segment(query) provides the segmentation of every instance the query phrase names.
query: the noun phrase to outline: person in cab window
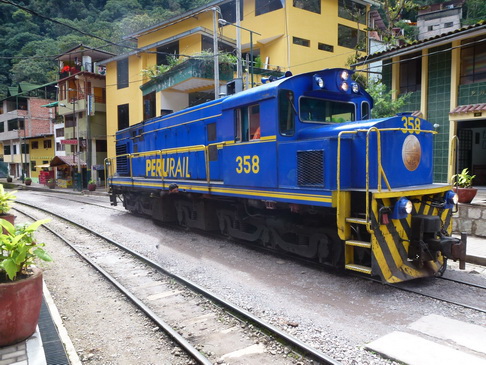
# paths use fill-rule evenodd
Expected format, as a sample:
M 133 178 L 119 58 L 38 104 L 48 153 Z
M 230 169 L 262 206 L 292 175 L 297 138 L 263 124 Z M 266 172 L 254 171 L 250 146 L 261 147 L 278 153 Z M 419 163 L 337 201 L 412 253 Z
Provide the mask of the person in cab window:
M 250 130 L 250 140 L 260 139 L 261 135 L 260 124 L 260 110 L 259 105 L 254 105 L 249 107 Z

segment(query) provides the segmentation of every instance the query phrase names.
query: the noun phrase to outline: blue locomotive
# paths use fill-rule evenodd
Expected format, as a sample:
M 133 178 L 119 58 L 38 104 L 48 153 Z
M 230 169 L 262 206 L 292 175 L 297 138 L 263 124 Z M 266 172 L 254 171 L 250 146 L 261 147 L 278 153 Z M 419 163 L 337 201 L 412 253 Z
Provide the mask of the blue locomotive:
M 105 160 L 112 204 L 121 199 L 127 210 L 164 222 L 177 222 L 184 226 L 213 231 L 294 254 L 326 264 L 380 277 L 384 282 L 397 282 L 444 272 L 447 258 L 464 261 L 466 237 L 451 238 L 452 216 L 457 198 L 449 185 L 432 183 L 434 129 L 429 122 L 409 114 L 370 120 L 373 101 L 367 92 L 351 78 L 353 71 L 342 69 L 327 70 L 281 78 L 254 88 L 167 115 L 146 120 L 118 132 L 116 136 L 116 157 Z

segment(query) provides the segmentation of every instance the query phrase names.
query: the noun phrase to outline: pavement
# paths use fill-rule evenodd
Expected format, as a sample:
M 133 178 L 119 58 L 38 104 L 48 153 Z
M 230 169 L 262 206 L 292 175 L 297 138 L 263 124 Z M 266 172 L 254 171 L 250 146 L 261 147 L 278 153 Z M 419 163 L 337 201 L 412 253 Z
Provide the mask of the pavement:
M 66 364 L 81 365 L 81 362 L 62 323 L 61 318 L 45 284 L 44 286 L 44 302 L 37 330 L 29 339 L 14 345 L 0 348 L 0 365 L 47 365 L 52 364 L 61 365 Z M 474 236 L 469 236 L 467 246 L 467 260 L 466 270 L 473 271 L 486 272 L 486 237 Z M 72 189 L 60 188 L 50 189 L 43 185 L 34 183 L 30 186 L 25 186 L 19 181 L 12 183 L 12 188 L 18 190 L 24 189 L 43 190 L 64 194 L 89 195 L 105 196 L 108 200 L 108 193 L 104 187 L 97 187 L 96 191 L 76 191 Z M 479 189 L 476 197 L 470 205 L 460 205 L 459 209 L 481 210 L 478 219 L 480 225 L 486 224 L 486 187 Z M 369 347 L 378 352 L 384 353 L 378 349 L 382 342 L 375 344 L 377 348 Z M 407 364 L 419 364 L 413 359 L 407 359 Z M 394 336 L 404 336 L 401 334 L 394 334 Z M 396 339 L 392 338 L 393 343 Z

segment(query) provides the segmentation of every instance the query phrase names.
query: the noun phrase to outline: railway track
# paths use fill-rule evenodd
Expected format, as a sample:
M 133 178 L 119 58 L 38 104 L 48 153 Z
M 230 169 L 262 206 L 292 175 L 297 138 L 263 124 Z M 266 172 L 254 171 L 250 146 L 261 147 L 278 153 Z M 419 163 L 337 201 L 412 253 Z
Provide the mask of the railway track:
M 162 268 L 158 264 L 117 242 L 53 212 L 35 206 L 25 202 L 17 201 L 17 203 L 47 213 L 56 217 L 46 228 L 69 245 L 72 249 L 106 278 L 198 363 L 208 364 L 238 356 L 238 361 L 233 363 L 274 363 L 276 353 L 286 355 L 278 359 L 280 364 L 302 363 L 339 364 L 339 362 L 279 329 L 261 320 L 250 313 L 211 293 L 199 286 Z M 82 243 L 73 244 L 59 233 L 62 222 L 68 222 L 82 231 L 79 235 L 91 235 L 97 238 L 89 240 L 90 244 Z M 33 219 L 37 219 L 27 212 L 14 208 L 21 213 Z
M 389 285 L 394 288 L 451 304 L 486 314 L 486 302 L 477 299 L 485 296 L 485 286 L 453 279 L 442 278 L 430 278 L 409 282 L 405 282 L 397 284 Z
M 481 312 L 486 313 L 486 305 L 475 300 L 479 291 L 486 289 L 486 286 L 478 284 L 470 283 L 448 277 L 443 276 L 441 277 L 421 279 L 392 285 L 389 286 L 397 289 L 451 304 Z M 316 269 L 323 269 L 322 266 L 313 261 L 301 258 L 297 256 L 281 252 L 255 245 L 249 245 L 254 249 L 275 254 L 280 257 L 296 261 Z M 456 283 L 453 285 L 468 287 L 468 289 L 460 289 L 455 291 L 461 293 L 453 297 L 450 296 L 450 283 L 448 287 L 442 284 L 436 284 L 442 280 Z M 76 199 L 66 199 L 74 202 L 102 207 L 107 209 L 111 209 L 120 210 L 112 207 Z M 212 237 L 221 237 L 221 235 L 203 231 L 202 234 Z M 357 274 L 349 273 L 353 276 L 357 276 L 374 281 L 374 279 Z M 181 229 L 180 225 L 168 225 L 176 229 Z M 244 245 L 248 246 L 248 242 L 241 241 Z M 375 282 L 382 284 L 380 280 Z

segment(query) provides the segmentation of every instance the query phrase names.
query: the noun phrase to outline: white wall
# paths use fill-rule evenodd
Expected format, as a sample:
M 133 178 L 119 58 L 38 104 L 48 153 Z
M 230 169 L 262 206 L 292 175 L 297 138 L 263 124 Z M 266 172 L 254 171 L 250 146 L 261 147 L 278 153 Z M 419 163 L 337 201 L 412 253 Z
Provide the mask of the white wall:
M 166 109 L 171 110 L 175 112 L 187 108 L 189 105 L 189 94 L 181 92 L 167 91 L 161 91 L 160 94 L 160 109 Z M 160 111 L 159 109 L 156 114 L 159 115 Z

